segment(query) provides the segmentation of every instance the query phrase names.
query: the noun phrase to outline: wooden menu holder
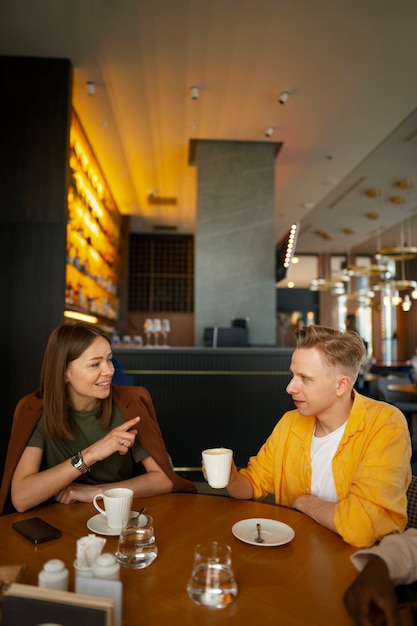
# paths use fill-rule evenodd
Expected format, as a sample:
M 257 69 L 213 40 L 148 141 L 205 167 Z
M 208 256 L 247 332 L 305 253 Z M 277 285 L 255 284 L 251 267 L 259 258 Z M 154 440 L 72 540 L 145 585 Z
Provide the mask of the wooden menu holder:
M 113 619 L 114 603 L 112 599 L 102 597 L 86 595 L 65 591 L 60 591 L 17 583 L 13 583 L 3 592 L 2 622 L 8 626 L 37 626 L 48 622 L 63 626 L 74 626 L 74 624 L 87 624 L 91 626 L 113 626 Z

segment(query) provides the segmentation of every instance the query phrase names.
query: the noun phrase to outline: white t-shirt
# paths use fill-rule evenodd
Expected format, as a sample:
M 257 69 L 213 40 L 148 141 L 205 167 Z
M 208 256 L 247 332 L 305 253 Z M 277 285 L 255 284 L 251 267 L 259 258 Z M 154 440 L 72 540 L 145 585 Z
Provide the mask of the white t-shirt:
M 323 500 L 330 502 L 338 502 L 338 498 L 334 481 L 332 466 L 332 460 L 342 438 L 347 422 L 334 431 L 322 437 L 313 436 L 311 451 L 312 477 L 311 484 L 311 494 Z

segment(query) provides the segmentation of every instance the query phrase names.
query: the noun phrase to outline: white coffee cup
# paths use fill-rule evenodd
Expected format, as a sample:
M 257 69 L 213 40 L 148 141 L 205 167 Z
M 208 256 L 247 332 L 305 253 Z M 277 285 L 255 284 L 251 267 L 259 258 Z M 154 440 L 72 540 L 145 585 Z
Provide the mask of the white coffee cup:
M 107 526 L 110 528 L 120 529 L 125 526 L 130 517 L 133 495 L 133 490 L 126 488 L 113 488 L 106 491 L 102 494 L 97 494 L 93 499 L 93 504 L 95 508 L 107 518 Z M 97 502 L 98 499 L 103 499 L 104 509 L 99 506 Z
M 230 449 L 221 447 L 217 448 L 212 448 L 204 450 L 202 453 L 203 460 L 208 482 L 212 488 L 222 488 L 226 487 L 229 481 L 231 465 L 233 456 L 233 451 Z

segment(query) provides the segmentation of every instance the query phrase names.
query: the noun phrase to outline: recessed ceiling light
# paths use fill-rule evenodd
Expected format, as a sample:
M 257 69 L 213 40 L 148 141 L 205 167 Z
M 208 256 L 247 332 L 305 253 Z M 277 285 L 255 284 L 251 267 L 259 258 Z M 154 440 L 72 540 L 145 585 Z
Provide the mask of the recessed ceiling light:
M 403 196 L 394 196 L 390 198 L 390 202 L 397 205 L 405 204 L 406 200 L 407 199 Z
M 200 87 L 196 85 L 194 85 L 190 87 L 190 95 L 191 99 L 195 100 L 199 99 L 200 91 Z
M 369 197 L 376 198 L 374 197 L 378 197 L 382 194 L 381 193 L 380 189 L 373 187 L 372 187 L 365 190 L 365 194 Z
M 325 240 L 332 240 L 332 236 L 326 231 L 325 231 L 322 229 L 318 229 L 314 231 L 316 235 L 320 237 Z
M 404 179 L 397 181 L 396 186 L 399 189 L 405 190 L 410 189 L 414 186 L 413 185 L 412 181 L 405 179 Z

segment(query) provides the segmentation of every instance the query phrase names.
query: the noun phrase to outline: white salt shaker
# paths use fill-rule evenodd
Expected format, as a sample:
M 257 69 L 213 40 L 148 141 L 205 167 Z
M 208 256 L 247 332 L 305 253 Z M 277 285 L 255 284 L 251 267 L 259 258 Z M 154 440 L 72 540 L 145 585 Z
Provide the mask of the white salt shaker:
M 117 561 L 115 555 L 110 553 L 103 553 L 98 556 L 94 562 L 92 567 L 93 573 L 93 577 L 97 578 L 115 580 L 119 580 L 120 572 L 120 565 Z
M 39 572 L 38 579 L 38 587 L 68 591 L 68 577 L 69 573 L 63 561 L 57 559 L 53 559 L 44 563 L 43 569 Z

